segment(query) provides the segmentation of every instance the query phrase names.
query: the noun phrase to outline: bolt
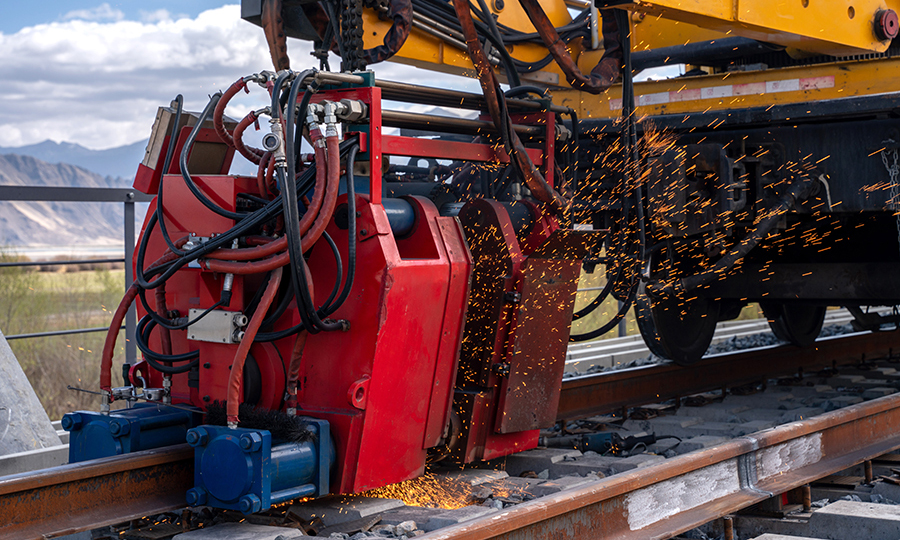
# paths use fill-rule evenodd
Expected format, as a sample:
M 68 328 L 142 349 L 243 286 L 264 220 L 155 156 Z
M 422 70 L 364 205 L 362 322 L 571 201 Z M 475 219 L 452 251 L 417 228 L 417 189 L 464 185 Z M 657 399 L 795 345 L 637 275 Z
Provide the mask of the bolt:
M 118 437 L 126 435 L 130 432 L 130 425 L 127 421 L 123 420 L 116 420 L 111 422 L 109 428 L 111 433 L 114 437 Z
M 81 429 L 83 424 L 83 420 L 82 416 L 78 413 L 71 413 L 64 415 L 64 416 L 61 422 L 63 429 L 67 431 L 73 431 Z
M 239 502 L 239 507 L 242 513 L 248 515 L 257 512 L 261 510 L 261 502 L 258 497 L 252 494 L 248 494 L 241 498 Z
M 251 453 L 259 450 L 262 445 L 262 438 L 259 433 L 255 432 L 241 434 L 240 441 L 240 447 L 247 453 Z
M 202 446 L 206 445 L 209 439 L 209 433 L 205 428 L 199 427 L 191 429 L 187 432 L 186 439 L 187 443 L 193 446 Z
M 205 362 L 203 365 L 203 367 L 207 369 L 211 368 L 211 363 L 209 362 Z
M 210 402 L 211 400 L 210 396 L 208 395 L 204 395 L 202 399 L 203 399 L 204 402 Z
M 368 233 L 367 229 L 361 229 L 360 231 L 360 235 L 362 236 L 366 236 Z
M 207 494 L 206 490 L 201 487 L 196 487 L 189 489 L 186 495 L 187 503 L 191 506 L 197 506 L 206 504 L 207 500 Z

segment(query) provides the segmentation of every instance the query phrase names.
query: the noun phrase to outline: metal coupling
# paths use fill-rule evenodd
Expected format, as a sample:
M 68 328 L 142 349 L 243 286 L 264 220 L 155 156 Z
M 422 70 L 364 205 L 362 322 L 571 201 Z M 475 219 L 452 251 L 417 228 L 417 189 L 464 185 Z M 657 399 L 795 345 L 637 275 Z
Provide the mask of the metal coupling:
M 100 413 L 104 415 L 110 415 L 110 410 L 111 394 L 109 390 L 103 389 L 101 391 L 102 398 L 100 410 Z
M 263 147 L 268 151 L 273 152 L 276 167 L 286 168 L 287 164 L 284 144 L 283 131 L 283 127 L 281 121 L 276 116 L 270 119 L 271 132 L 263 138 Z
M 163 388 L 162 402 L 166 404 L 171 404 L 172 400 L 171 396 L 172 378 L 171 374 L 164 374 L 163 383 L 162 382 Z
M 366 104 L 360 100 L 343 99 L 337 104 L 338 108 L 336 112 L 338 118 L 347 122 L 357 122 L 367 117 L 368 112 Z

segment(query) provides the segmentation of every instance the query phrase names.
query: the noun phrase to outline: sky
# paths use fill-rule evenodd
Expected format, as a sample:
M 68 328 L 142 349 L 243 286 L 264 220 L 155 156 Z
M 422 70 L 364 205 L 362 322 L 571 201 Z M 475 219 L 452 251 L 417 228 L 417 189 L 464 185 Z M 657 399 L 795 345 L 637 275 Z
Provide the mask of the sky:
M 39 3 L 4 0 L 0 20 L 0 147 L 16 147 L 49 140 L 75 143 L 97 150 L 130 144 L 148 138 L 158 106 L 166 105 L 180 92 L 184 97 L 186 110 L 201 110 L 215 90 L 223 90 L 240 77 L 273 67 L 261 28 L 240 19 L 240 4 L 217 0 L 149 0 L 121 2 L 102 2 L 86 0 L 43 0 Z M 474 81 L 385 62 L 374 68 L 379 78 L 476 91 L 479 87 Z M 238 118 L 263 105 L 265 94 L 258 87 L 252 95 L 236 97 L 226 112 Z M 288 49 L 294 69 L 315 66 L 309 43 L 289 39 Z

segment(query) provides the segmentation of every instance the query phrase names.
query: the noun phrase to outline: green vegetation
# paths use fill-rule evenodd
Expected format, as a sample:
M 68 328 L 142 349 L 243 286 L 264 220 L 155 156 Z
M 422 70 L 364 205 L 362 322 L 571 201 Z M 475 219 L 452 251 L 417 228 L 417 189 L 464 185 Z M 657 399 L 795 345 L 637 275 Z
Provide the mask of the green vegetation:
M 83 328 L 108 326 L 112 315 L 124 292 L 124 270 L 101 269 L 65 271 L 65 267 L 49 267 L 52 271 L 40 271 L 34 267 L 0 268 L 0 330 L 5 335 L 14 335 Z M 96 410 L 99 405 L 98 398 L 90 394 L 68 390 L 67 385 L 97 391 L 100 356 L 106 332 L 82 334 L 10 340 L 9 344 L 51 419 L 58 419 L 67 412 L 78 409 Z M 119 337 L 114 365 L 119 365 L 124 357 L 124 330 Z M 14 254 L 0 252 L 0 261 L 6 262 L 18 260 Z

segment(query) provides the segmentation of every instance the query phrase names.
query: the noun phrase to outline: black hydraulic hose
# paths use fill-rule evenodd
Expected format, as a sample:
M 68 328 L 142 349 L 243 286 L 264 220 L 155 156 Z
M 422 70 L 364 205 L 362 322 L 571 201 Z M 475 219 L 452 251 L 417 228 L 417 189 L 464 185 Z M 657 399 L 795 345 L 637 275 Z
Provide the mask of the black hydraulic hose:
M 347 157 L 346 173 L 348 214 L 348 264 L 347 277 L 343 289 L 334 304 L 326 308 L 324 316 L 329 315 L 341 307 L 348 297 L 354 281 L 357 255 L 357 247 L 358 241 L 357 236 L 355 186 L 353 170 L 355 165 L 355 160 L 359 149 L 358 145 L 351 147 Z
M 179 324 L 172 324 L 157 313 L 150 307 L 146 297 L 146 291 L 143 289 L 139 289 L 138 296 L 146 312 L 153 320 L 155 324 L 160 326 L 169 330 L 180 330 L 186 328 L 200 320 L 217 308 L 225 305 L 225 301 L 221 299 L 196 317 Z
M 138 323 L 135 334 L 135 341 L 143 356 L 148 359 L 153 359 L 162 362 L 185 362 L 199 358 L 199 350 L 192 351 L 187 353 L 179 354 L 167 355 L 156 352 L 150 349 L 148 345 L 149 337 L 156 324 L 150 317 L 144 315 Z M 185 371 L 191 368 L 186 368 Z
M 613 279 L 608 279 L 601 291 L 589 304 L 573 314 L 573 321 L 584 317 L 595 311 L 603 303 L 613 290 L 615 284 L 618 280 L 621 273 L 620 271 Z
M 521 85 L 510 89 L 505 92 L 504 93 L 507 98 L 513 98 L 525 94 L 533 94 L 537 95 L 542 99 L 551 99 L 547 94 L 547 89 L 543 89 L 539 87 L 531 85 Z
M 284 313 L 294 298 L 293 286 L 290 280 L 282 280 L 285 287 L 282 297 L 275 309 L 262 321 L 260 328 L 267 328 L 276 322 Z
M 477 0 L 481 8 L 480 16 L 483 16 L 493 36 L 499 44 L 497 50 L 503 60 L 507 73 L 508 83 L 513 87 L 519 87 L 521 84 L 517 69 L 512 59 L 503 42 L 503 38 L 498 28 L 493 15 L 486 4 L 485 0 Z
M 624 135 L 624 146 L 629 154 L 626 159 L 632 163 L 631 178 L 634 183 L 635 210 L 637 219 L 638 235 L 638 259 L 642 267 L 646 257 L 646 228 L 644 212 L 643 190 L 638 169 L 640 163 L 638 153 L 635 112 L 635 102 L 631 56 L 630 33 L 630 24 L 628 12 L 621 10 L 613 10 L 619 30 L 619 38 L 623 54 L 623 62 L 624 66 L 622 70 L 623 82 L 622 95 L 623 99 Z
M 327 232 L 323 231 L 322 238 L 324 238 L 332 252 L 336 266 L 336 278 L 335 283 L 328 297 L 322 305 L 323 308 L 330 305 L 337 295 L 339 290 L 341 290 L 341 284 L 343 280 L 343 267 L 339 250 L 331 237 Z
M 202 112 L 196 124 L 190 133 L 181 152 L 179 162 L 182 176 L 187 186 L 195 197 L 206 207 L 217 214 L 227 218 L 239 221 L 246 217 L 249 214 L 233 212 L 222 208 L 207 198 L 195 184 L 192 179 L 188 170 L 187 163 L 187 159 L 192 147 L 201 128 L 215 108 L 222 95 L 220 92 L 215 92 Z
M 320 310 L 320 317 L 328 316 L 341 307 L 348 297 L 353 284 L 355 273 L 358 241 L 357 236 L 355 190 L 352 173 L 359 147 L 356 145 L 351 147 L 347 159 L 347 169 L 348 219 L 348 269 L 346 281 L 340 295 L 333 305 L 325 307 Z M 304 325 L 300 324 L 278 332 L 262 333 L 257 333 L 257 341 L 275 341 L 293 335 L 303 329 Z M 273 323 L 280 315 L 273 316 L 269 324 Z M 280 304 L 279 310 L 284 311 Z
M 582 334 L 570 335 L 569 342 L 575 342 L 588 341 L 594 339 L 603 335 L 612 329 L 624 318 L 631 307 L 635 298 L 637 290 L 637 284 L 634 284 L 628 296 L 615 316 L 609 321 L 601 327 L 589 332 Z
M 303 256 L 301 231 L 299 229 L 299 204 L 293 172 L 293 144 L 290 138 L 296 100 L 302 80 L 297 76 L 290 88 L 287 101 L 288 112 L 283 121 L 283 131 L 285 135 L 285 151 L 291 153 L 287 160 L 286 169 L 275 169 L 282 186 L 282 205 L 289 258 L 291 281 L 294 288 L 297 307 L 303 323 L 309 332 L 314 333 L 322 330 L 313 316 L 315 309 L 306 279 Z M 284 74 L 275 84 L 275 91 L 279 91 L 288 74 Z M 282 117 L 279 102 L 273 92 L 273 106 L 278 107 L 277 114 Z M 316 189 L 325 189 L 325 186 L 316 186 Z
M 164 177 L 170 169 L 178 134 L 178 129 L 183 109 L 183 96 L 179 94 L 175 97 L 176 105 L 176 110 L 169 138 L 169 142 L 160 175 L 157 195 L 156 212 L 161 234 L 169 249 L 174 253 L 182 256 L 185 252 L 176 247 L 174 243 L 171 239 L 166 228 L 164 217 L 162 213 L 163 203 L 163 193 Z

